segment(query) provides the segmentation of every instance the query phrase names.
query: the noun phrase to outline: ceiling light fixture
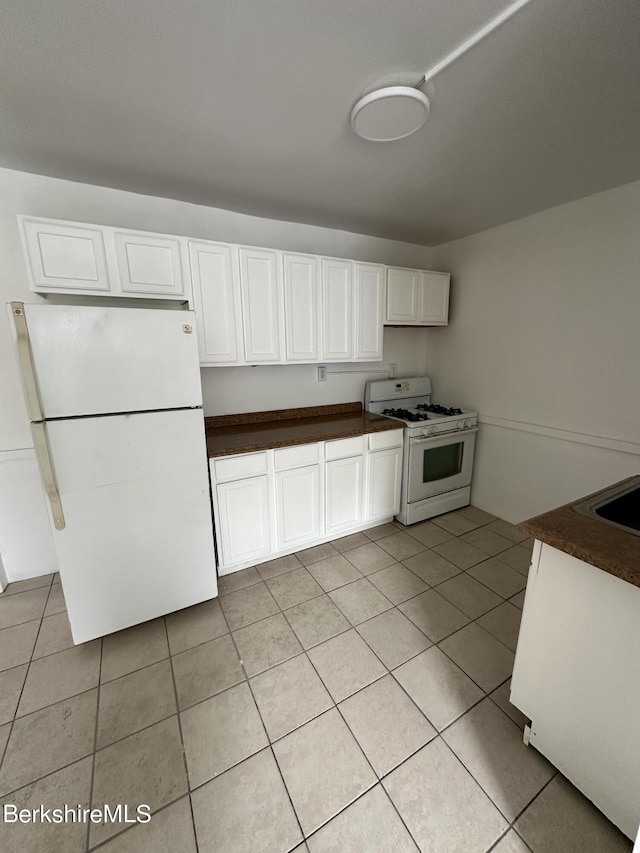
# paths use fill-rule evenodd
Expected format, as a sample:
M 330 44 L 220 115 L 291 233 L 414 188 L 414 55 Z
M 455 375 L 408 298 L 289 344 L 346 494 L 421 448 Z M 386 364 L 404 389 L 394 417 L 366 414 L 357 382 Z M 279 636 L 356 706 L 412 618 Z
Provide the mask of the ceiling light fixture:
M 517 0 L 509 6 L 425 73 L 415 86 L 391 86 L 376 90 L 360 98 L 352 109 L 350 118 L 353 131 L 367 141 L 393 141 L 405 138 L 419 130 L 427 120 L 430 109 L 430 100 L 419 89 L 495 30 L 532 0 Z

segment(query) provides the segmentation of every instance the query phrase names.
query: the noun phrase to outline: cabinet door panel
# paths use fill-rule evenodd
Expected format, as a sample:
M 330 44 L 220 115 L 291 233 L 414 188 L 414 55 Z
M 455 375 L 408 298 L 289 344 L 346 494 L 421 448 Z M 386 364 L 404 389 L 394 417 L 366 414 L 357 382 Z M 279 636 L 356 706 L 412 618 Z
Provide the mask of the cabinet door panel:
M 447 325 L 448 318 L 450 277 L 448 273 L 428 272 L 420 272 L 420 300 L 421 304 L 419 318 L 420 323 L 432 325 Z
M 109 292 L 110 288 L 102 230 L 45 220 L 19 218 L 27 264 L 33 290 L 64 292 L 71 291 Z
M 389 267 L 387 274 L 386 323 L 417 323 L 419 314 L 419 274 L 417 270 Z
M 347 361 L 353 358 L 353 330 L 352 326 L 353 296 L 353 287 L 352 262 L 323 258 L 322 263 L 323 327 L 323 345 L 322 360 L 327 361 Z
M 113 235 L 114 239 L 120 280 L 120 287 L 123 293 L 146 295 L 152 294 L 172 298 L 185 295 L 185 283 L 182 265 L 180 242 L 178 238 L 166 237 L 151 234 L 115 231 Z
M 320 536 L 321 529 L 319 465 L 277 472 L 275 476 L 276 488 L 276 509 L 278 548 L 282 549 L 303 544 L 312 541 Z
M 271 250 L 252 249 L 240 247 L 239 254 L 245 348 L 245 359 L 251 364 L 255 363 L 279 361 L 281 357 L 280 337 L 281 333 L 279 281 L 278 266 L 278 252 Z
M 221 542 L 220 562 L 222 567 L 226 567 L 262 556 L 269 553 L 271 548 L 268 489 L 268 476 L 263 476 L 217 485 L 216 490 L 219 511 L 216 526 Z
M 225 244 L 191 243 L 189 247 L 193 280 L 200 364 L 233 364 L 241 361 L 242 335 L 240 316 L 239 284 L 236 263 L 236 247 Z
M 384 267 L 380 265 L 368 265 L 355 263 L 355 360 L 383 360 L 383 324 L 384 302 Z
M 314 256 L 283 254 L 284 293 L 286 357 L 287 361 L 306 361 L 317 362 L 319 353 L 319 294 L 317 270 L 317 260 Z
M 337 533 L 355 527 L 361 523 L 362 515 L 363 456 L 325 462 L 325 503 L 326 533 Z
M 392 448 L 392 449 L 376 451 L 368 454 L 367 463 L 367 502 L 366 517 L 367 521 L 373 521 L 390 517 L 398 513 L 400 501 L 400 489 L 402 469 L 402 448 Z

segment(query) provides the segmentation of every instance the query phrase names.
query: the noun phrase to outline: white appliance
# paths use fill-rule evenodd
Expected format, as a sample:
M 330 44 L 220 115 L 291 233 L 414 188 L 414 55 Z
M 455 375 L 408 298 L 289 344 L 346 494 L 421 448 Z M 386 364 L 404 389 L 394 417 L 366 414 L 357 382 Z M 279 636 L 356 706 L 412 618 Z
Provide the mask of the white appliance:
M 404 422 L 404 453 L 400 511 L 396 517 L 401 523 L 408 525 L 468 505 L 470 501 L 470 491 L 477 424 L 477 413 L 458 408 L 441 406 L 431 402 L 431 380 L 427 376 L 367 382 L 365 394 L 365 409 Z
M 78 644 L 211 598 L 218 594 L 199 366 L 193 312 L 169 310 L 13 303 L 11 307 L 18 353 L 36 453 L 50 506 L 55 546 L 74 642 Z

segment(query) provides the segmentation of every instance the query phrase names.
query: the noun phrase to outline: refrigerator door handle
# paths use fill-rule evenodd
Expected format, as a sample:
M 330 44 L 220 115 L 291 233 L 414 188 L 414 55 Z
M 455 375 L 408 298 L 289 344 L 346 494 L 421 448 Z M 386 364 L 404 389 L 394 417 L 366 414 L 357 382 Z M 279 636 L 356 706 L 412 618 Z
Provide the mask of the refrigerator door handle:
M 50 504 L 55 527 L 58 531 L 64 529 L 66 525 L 60 495 L 56 481 L 45 431 L 45 424 L 41 422 L 32 422 L 31 427 L 37 461 Z
M 30 345 L 28 328 L 23 303 L 19 302 L 11 302 L 11 310 L 16 333 L 18 358 L 24 386 L 29 417 L 31 421 L 42 421 L 42 414 Z

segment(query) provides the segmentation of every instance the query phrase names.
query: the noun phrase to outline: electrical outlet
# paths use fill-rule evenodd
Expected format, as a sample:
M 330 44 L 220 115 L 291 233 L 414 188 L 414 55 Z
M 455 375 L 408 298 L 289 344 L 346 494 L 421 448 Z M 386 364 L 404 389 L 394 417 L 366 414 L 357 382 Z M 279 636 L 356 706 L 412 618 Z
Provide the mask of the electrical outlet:
M 389 364 L 389 378 L 395 378 L 397 375 L 397 367 L 398 367 L 397 363 L 393 363 Z
M 317 382 L 326 381 L 326 366 L 318 366 L 317 369 Z

